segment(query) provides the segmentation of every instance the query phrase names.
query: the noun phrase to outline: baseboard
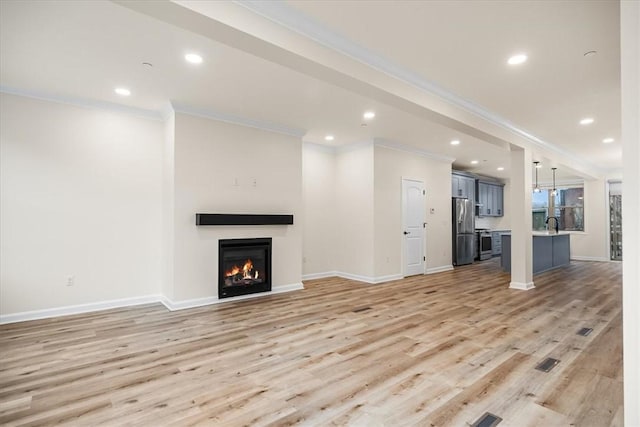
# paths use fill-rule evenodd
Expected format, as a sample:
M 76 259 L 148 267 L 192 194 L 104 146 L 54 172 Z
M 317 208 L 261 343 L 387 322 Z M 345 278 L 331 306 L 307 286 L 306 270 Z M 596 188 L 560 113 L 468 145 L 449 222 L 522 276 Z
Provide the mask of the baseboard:
M 213 297 L 209 297 L 201 298 L 179 301 L 174 301 L 162 295 L 161 302 L 169 311 L 176 311 L 186 309 L 199 307 L 218 303 L 219 300 L 217 296 Z
M 5 324 L 50 318 L 78 314 L 93 312 L 117 308 L 129 307 L 139 305 L 155 303 L 162 303 L 168 310 L 173 311 L 199 307 L 207 305 L 253 298 L 304 289 L 304 285 L 300 282 L 292 284 L 278 286 L 269 292 L 253 294 L 229 298 L 220 299 L 216 296 L 175 302 L 163 295 L 153 295 L 114 300 L 63 307 L 16 313 L 5 315 L 0 315 L 0 324 Z
M 609 262 L 612 260 L 602 257 L 597 257 L 577 256 L 571 256 L 571 260 L 579 261 L 583 261 L 604 262 Z
M 331 277 L 335 277 L 339 274 L 335 271 L 329 271 L 327 272 L 306 274 L 302 276 L 302 280 L 310 280 L 321 279 Z
M 510 286 L 509 287 L 510 289 L 525 290 L 529 290 L 535 288 L 534 282 L 530 282 L 526 283 L 522 282 L 510 282 Z
M 269 292 L 263 292 L 252 294 L 220 299 L 217 296 L 186 300 L 178 301 L 173 301 L 166 297 L 162 296 L 160 302 L 162 302 L 168 310 L 175 311 L 205 306 L 209 305 L 243 300 L 263 297 L 265 296 L 305 289 L 302 283 L 298 281 L 298 283 L 276 286 Z
M 23 312 L 5 315 L 0 315 L 0 324 L 5 324 L 26 321 L 43 319 L 92 312 L 125 307 L 162 302 L 163 295 L 149 295 L 145 296 L 91 303 L 69 306 L 59 307 L 47 309 Z
M 450 271 L 454 269 L 453 265 L 444 265 L 442 266 L 434 267 L 426 269 L 425 274 L 432 274 L 441 272 Z
M 337 271 L 332 275 L 347 279 L 359 281 L 371 284 L 378 284 L 395 280 L 403 279 L 405 277 L 401 274 L 397 274 L 381 276 L 374 277 L 370 276 L 365 276 L 342 272 Z
M 379 276 L 375 277 L 373 283 L 376 284 L 392 281 L 397 280 L 403 279 L 405 277 L 401 274 L 391 274 L 393 275 Z
M 351 280 L 359 281 L 372 284 L 374 283 L 374 278 L 369 276 L 365 276 L 354 274 L 336 271 L 335 276 Z

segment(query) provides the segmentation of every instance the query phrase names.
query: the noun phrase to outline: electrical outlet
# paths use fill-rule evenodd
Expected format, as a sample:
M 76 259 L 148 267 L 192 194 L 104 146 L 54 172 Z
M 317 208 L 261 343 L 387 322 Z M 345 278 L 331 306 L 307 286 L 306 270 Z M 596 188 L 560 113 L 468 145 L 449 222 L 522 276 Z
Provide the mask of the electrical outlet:
M 66 286 L 74 286 L 75 282 L 75 275 L 71 275 L 67 276 Z

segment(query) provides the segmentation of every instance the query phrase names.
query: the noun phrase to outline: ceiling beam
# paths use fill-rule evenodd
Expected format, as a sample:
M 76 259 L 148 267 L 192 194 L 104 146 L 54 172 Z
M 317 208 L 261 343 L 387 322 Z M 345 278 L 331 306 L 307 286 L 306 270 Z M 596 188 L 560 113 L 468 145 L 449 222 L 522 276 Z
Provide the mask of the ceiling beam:
M 384 63 L 368 52 L 358 52 L 349 42 L 317 29 L 311 34 L 302 34 L 304 27 L 291 28 L 291 21 L 297 22 L 281 2 L 267 2 L 135 1 L 113 0 L 117 4 L 212 40 L 232 47 L 394 107 L 423 119 L 437 123 L 487 142 L 506 150 L 512 145 L 544 152 L 545 156 L 576 171 L 587 178 L 604 177 L 607 172 L 581 158 L 536 137 L 477 105 L 447 92 L 430 82 L 425 81 L 390 63 Z M 311 24 L 298 17 L 300 22 L 313 29 Z

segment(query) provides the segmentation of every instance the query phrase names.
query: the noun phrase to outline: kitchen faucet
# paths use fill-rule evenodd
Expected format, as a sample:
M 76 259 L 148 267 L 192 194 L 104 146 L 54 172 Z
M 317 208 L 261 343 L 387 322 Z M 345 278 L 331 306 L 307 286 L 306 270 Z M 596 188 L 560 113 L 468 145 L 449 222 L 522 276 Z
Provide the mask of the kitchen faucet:
M 553 219 L 555 222 L 555 231 L 557 235 L 559 232 L 559 222 L 557 217 L 553 216 L 548 216 L 545 222 L 546 225 L 547 223 L 547 229 L 549 229 L 549 225 L 548 224 L 550 219 Z

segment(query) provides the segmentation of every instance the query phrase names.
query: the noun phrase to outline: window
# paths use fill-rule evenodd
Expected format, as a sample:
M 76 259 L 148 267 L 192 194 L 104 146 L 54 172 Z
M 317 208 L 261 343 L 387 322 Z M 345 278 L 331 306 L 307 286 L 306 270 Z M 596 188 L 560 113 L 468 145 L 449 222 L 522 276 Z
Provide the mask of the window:
M 551 194 L 551 190 L 545 189 L 538 193 L 532 192 L 532 220 L 533 230 L 546 230 L 546 219 L 550 216 L 558 217 L 558 222 L 559 230 L 570 231 L 584 231 L 584 191 L 583 187 L 558 189 L 555 197 Z
M 548 215 L 549 209 L 549 190 L 542 190 L 538 193 L 534 192 L 532 194 L 533 230 L 545 230 L 546 226 L 545 222 Z

